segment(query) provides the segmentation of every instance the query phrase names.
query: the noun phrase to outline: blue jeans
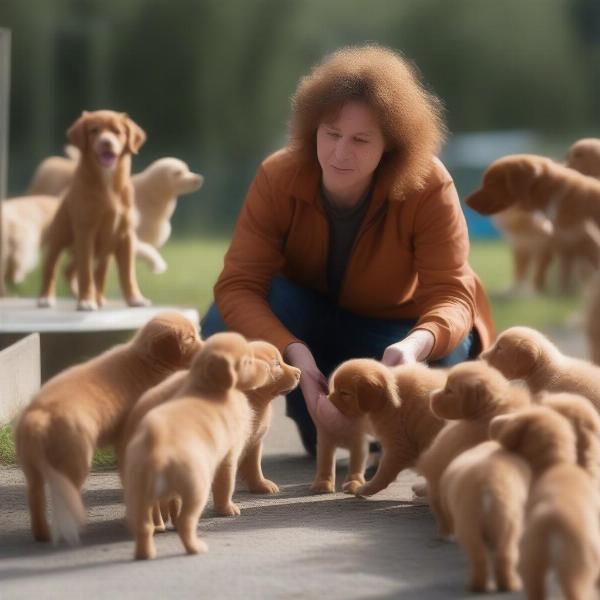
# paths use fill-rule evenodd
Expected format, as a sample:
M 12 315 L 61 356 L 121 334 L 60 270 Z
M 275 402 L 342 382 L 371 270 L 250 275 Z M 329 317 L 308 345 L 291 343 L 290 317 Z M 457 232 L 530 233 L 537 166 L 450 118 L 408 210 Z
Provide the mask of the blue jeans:
M 273 278 L 268 297 L 270 307 L 274 314 L 293 335 L 308 345 L 321 371 L 327 378 L 339 364 L 351 358 L 367 358 L 380 360 L 386 347 L 403 339 L 416 324 L 416 319 L 400 319 L 394 320 L 366 317 L 354 314 L 332 303 L 330 298 L 278 276 Z M 316 437 L 314 425 L 308 413 L 300 388 L 296 388 L 286 399 L 287 415 L 294 419 L 299 427 L 303 442 L 307 450 L 314 452 Z M 429 364 L 435 367 L 447 367 L 474 358 L 480 351 L 479 335 L 472 329 L 462 342 L 448 355 Z M 226 327 L 214 303 L 202 320 L 201 331 L 203 339 L 217 332 L 225 331 Z

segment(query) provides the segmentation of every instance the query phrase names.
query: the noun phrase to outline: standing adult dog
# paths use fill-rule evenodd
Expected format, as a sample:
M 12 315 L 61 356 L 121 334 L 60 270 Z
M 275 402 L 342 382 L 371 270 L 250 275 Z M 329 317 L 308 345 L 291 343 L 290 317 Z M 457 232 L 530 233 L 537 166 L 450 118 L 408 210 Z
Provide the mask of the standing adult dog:
M 56 267 L 62 249 L 72 246 L 77 273 L 79 310 L 94 310 L 105 303 L 104 291 L 110 258 L 114 253 L 117 263 L 121 288 L 129 306 L 143 306 L 150 303 L 142 295 L 137 284 L 134 265 L 135 239 L 133 220 L 134 199 L 130 175 L 132 154 L 136 154 L 146 138 L 145 132 L 124 113 L 103 110 L 89 113 L 85 111 L 67 132 L 68 140 L 80 150 L 81 154 L 72 183 L 48 230 L 46 240 L 47 248 L 42 279 L 42 286 L 38 304 L 45 307 L 53 304 L 55 295 Z

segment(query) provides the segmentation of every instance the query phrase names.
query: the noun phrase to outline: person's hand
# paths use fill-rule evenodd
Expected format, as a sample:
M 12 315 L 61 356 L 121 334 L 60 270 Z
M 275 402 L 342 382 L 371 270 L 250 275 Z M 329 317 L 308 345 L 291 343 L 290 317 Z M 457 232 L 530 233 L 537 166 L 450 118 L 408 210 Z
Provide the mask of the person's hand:
M 410 333 L 406 338 L 387 347 L 384 352 L 381 363 L 387 366 L 392 367 L 398 365 L 415 363 L 425 360 L 430 353 L 434 343 L 434 336 L 428 330 L 422 329 L 417 329 Z
M 353 425 L 353 421 L 342 414 L 327 398 L 329 390 L 327 380 L 318 367 L 312 354 L 307 346 L 298 341 L 287 346 L 284 357 L 285 361 L 301 370 L 300 385 L 309 413 L 315 424 L 319 427 L 326 429 L 329 434 L 338 438 L 348 434 Z

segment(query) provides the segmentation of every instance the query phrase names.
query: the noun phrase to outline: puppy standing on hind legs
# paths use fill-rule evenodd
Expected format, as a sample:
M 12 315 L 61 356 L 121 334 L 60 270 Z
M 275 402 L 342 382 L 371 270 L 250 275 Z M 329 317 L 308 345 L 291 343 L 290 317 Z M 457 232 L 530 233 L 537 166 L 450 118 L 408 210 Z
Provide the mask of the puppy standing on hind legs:
M 251 345 L 237 333 L 220 333 L 210 337 L 195 358 L 190 370 L 191 383 L 185 396 L 162 404 L 144 416 L 126 450 L 125 459 L 125 497 L 128 521 L 136 541 L 135 557 L 139 559 L 153 558 L 156 553 L 153 538 L 153 507 L 157 501 L 177 496 L 181 497 L 181 511 L 177 519 L 177 531 L 188 554 L 206 551 L 207 545 L 197 538 L 196 528 L 212 485 L 215 510 L 221 514 L 236 515 L 240 510 L 232 501 L 238 459 L 251 429 L 251 413 L 246 396 L 239 389 L 251 389 L 264 385 L 270 378 L 269 364 L 255 358 Z

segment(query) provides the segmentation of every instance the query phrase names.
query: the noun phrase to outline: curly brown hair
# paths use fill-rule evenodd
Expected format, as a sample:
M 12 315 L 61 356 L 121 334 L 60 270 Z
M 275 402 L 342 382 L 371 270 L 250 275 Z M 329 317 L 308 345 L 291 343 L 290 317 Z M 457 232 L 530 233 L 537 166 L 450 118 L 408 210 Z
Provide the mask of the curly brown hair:
M 292 113 L 289 125 L 289 146 L 304 159 L 316 160 L 316 130 L 322 121 L 335 115 L 347 101 L 364 100 L 376 114 L 386 141 L 386 150 L 381 161 L 393 170 L 393 191 L 400 195 L 409 190 L 421 188 L 432 167 L 432 157 L 438 153 L 445 137 L 446 129 L 443 119 L 443 108 L 440 100 L 426 89 L 421 81 L 413 64 L 393 50 L 375 44 L 355 47 L 345 47 L 329 55 L 306 76 L 301 79 L 292 100 Z

